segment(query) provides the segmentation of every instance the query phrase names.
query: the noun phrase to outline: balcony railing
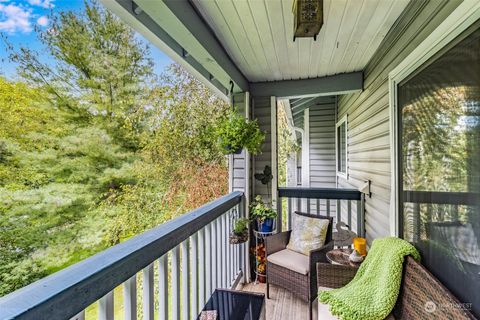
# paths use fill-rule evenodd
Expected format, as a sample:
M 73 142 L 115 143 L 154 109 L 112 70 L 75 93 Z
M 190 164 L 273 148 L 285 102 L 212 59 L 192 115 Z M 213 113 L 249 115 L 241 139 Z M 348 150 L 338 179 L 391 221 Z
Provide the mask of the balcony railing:
M 143 319 L 154 319 L 155 307 L 155 295 L 158 295 L 158 310 L 159 319 L 190 319 L 199 313 L 205 303 L 216 288 L 234 288 L 245 272 L 247 249 L 245 245 L 229 245 L 228 238 L 231 228 L 230 215 L 245 216 L 244 195 L 240 192 L 233 192 L 195 210 L 97 254 L 87 259 L 10 294 L 0 299 L 0 319 L 33 319 L 37 320 L 74 319 L 85 319 L 85 308 L 98 301 L 98 318 L 107 320 L 114 319 L 114 289 L 123 284 L 123 303 L 124 319 L 131 320 L 137 318 L 137 273 L 142 277 L 142 289 Z M 158 268 L 158 293 L 154 292 L 154 280 L 155 268 Z
M 279 220 L 277 225 L 282 226 L 283 209 L 285 204 L 282 200 L 286 198 L 286 221 L 285 225 L 287 230 L 291 228 L 292 216 L 295 211 L 300 211 L 308 213 L 334 217 L 334 222 L 336 223 L 341 221 L 345 223 L 361 237 L 365 237 L 365 201 L 364 194 L 357 190 L 353 189 L 325 188 L 292 188 L 278 188 L 278 200 L 277 207 Z

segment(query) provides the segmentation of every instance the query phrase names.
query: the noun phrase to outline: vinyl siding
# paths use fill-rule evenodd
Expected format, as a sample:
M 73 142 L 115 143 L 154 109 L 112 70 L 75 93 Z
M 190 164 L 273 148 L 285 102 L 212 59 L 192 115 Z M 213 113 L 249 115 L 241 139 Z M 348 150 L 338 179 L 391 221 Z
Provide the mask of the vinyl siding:
M 263 152 L 253 157 L 253 173 L 261 173 L 266 165 L 272 166 L 271 127 L 271 97 L 257 97 L 259 96 L 253 98 L 253 118 L 257 120 L 261 130 L 265 133 L 266 137 L 262 149 Z M 265 199 L 271 196 L 271 191 L 267 190 L 266 186 L 260 183 L 260 182 L 253 178 L 253 196 L 260 195 Z
M 315 188 L 335 188 L 336 184 L 335 157 L 335 123 L 336 101 L 335 97 L 325 97 L 316 104 L 309 107 L 309 168 L 310 172 L 309 179 L 310 187 Z M 317 200 L 311 198 L 310 203 L 310 208 L 312 212 L 318 213 L 323 215 L 327 215 L 327 200 L 318 200 L 319 210 L 317 208 Z M 336 201 L 330 201 L 330 215 L 336 217 Z
M 444 20 L 461 2 L 460 0 L 444 1 L 434 0 L 430 1 L 411 1 L 385 38 L 377 51 L 364 70 L 364 92 L 341 96 L 338 103 L 338 119 L 348 113 L 348 181 L 340 178 L 338 182 L 338 187 L 360 187 L 365 180 L 371 180 L 371 186 L 372 198 L 367 197 L 365 205 L 366 211 L 366 230 L 367 238 L 370 243 L 375 238 L 390 235 L 390 214 L 394 214 L 390 209 L 390 186 L 391 180 L 390 151 L 388 74 Z
M 309 107 L 309 144 L 310 166 L 310 187 L 315 187 L 334 188 L 336 183 L 335 176 L 335 97 L 330 97 L 328 102 L 315 105 Z
M 231 186 L 232 191 L 245 191 L 246 187 L 245 170 L 246 166 L 245 161 L 245 152 L 243 149 L 241 154 L 233 154 L 233 172 L 231 178 L 232 179 L 231 183 L 232 187 Z M 245 114 L 245 106 L 246 108 L 245 99 L 245 93 L 235 94 L 234 99 L 234 106 L 239 113 Z

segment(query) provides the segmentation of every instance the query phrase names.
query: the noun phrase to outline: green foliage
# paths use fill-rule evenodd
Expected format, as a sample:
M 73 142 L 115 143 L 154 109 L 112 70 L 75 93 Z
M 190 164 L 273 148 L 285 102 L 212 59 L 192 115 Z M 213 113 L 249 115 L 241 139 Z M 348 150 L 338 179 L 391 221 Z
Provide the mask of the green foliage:
M 237 112 L 233 110 L 228 113 L 222 120 L 216 130 L 216 134 L 218 138 L 218 142 L 221 149 L 226 154 L 234 153 L 244 148 L 248 150 L 251 154 L 255 155 L 261 152 L 261 147 L 265 139 L 265 134 L 260 129 L 256 120 L 247 120 Z
M 37 31 L 46 49 L 42 54 L 49 53 L 55 63 L 47 64 L 40 61 L 40 53 L 27 48 L 9 48 L 12 60 L 18 64 L 22 82 L 13 82 L 0 78 L 0 228 L 0 296 L 6 294 L 148 229 L 178 216 L 227 192 L 228 175 L 225 158 L 216 141 L 215 129 L 226 115 L 228 107 L 225 102 L 211 95 L 208 89 L 177 65 L 173 65 L 158 79 L 152 76 L 152 65 L 148 49 L 129 27 L 94 2 L 86 2 L 86 12 L 62 12 L 51 17 L 51 24 L 46 31 Z
M 235 234 L 241 234 L 248 230 L 248 226 L 250 222 L 249 219 L 245 218 L 242 218 L 235 220 L 234 226 L 234 230 L 233 230 Z
M 17 50 L 10 45 L 10 59 L 19 65 L 19 72 L 26 81 L 33 86 L 40 86 L 44 88 L 48 99 L 52 100 L 59 108 L 73 111 L 72 115 L 86 121 L 93 121 L 99 123 L 119 143 L 128 148 L 138 148 L 137 133 L 142 130 L 142 122 L 149 93 L 149 86 L 153 80 L 152 61 L 149 55 L 149 48 L 138 39 L 133 30 L 112 14 L 104 9 L 95 1 L 85 1 L 85 12 L 65 11 L 49 16 L 50 25 L 43 30 L 37 30 L 38 38 L 45 47 L 48 54 L 55 60 L 54 64 L 45 63 L 41 57 L 46 52 L 36 52 L 27 47 L 22 47 Z
M 277 212 L 270 207 L 271 206 L 265 204 L 265 203 L 260 195 L 256 196 L 255 201 L 252 202 L 250 206 L 250 212 L 252 219 L 256 219 L 261 222 L 269 218 L 276 218 L 277 216 Z

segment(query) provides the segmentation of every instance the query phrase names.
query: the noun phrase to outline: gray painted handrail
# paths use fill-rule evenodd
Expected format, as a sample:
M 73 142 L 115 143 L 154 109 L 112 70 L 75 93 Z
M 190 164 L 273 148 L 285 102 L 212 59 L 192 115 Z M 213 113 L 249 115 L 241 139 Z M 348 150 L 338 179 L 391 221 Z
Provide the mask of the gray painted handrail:
M 329 188 L 314 188 L 280 187 L 278 190 L 278 196 L 281 197 L 299 198 L 324 199 L 352 200 L 361 200 L 361 192 L 357 190 L 353 189 Z
M 0 298 L 0 319 L 27 319 L 42 320 L 69 319 L 108 293 L 158 258 L 162 256 L 236 205 L 243 201 L 243 193 L 237 191 L 224 196 L 199 208 L 123 242 L 80 262 Z

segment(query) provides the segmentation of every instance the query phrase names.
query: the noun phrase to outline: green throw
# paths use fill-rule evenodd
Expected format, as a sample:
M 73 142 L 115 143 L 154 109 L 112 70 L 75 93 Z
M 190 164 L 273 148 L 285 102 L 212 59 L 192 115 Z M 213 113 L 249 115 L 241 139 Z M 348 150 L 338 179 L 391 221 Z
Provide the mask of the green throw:
M 377 239 L 373 241 L 372 246 L 365 260 L 361 265 L 353 280 L 342 288 L 319 292 L 319 301 L 330 305 L 330 310 L 332 314 L 343 320 L 378 320 L 385 319 L 391 312 L 396 302 L 399 292 L 402 277 L 403 261 L 405 256 L 411 255 L 419 262 L 420 256 L 416 248 L 406 241 L 395 237 L 386 237 L 388 238 Z

